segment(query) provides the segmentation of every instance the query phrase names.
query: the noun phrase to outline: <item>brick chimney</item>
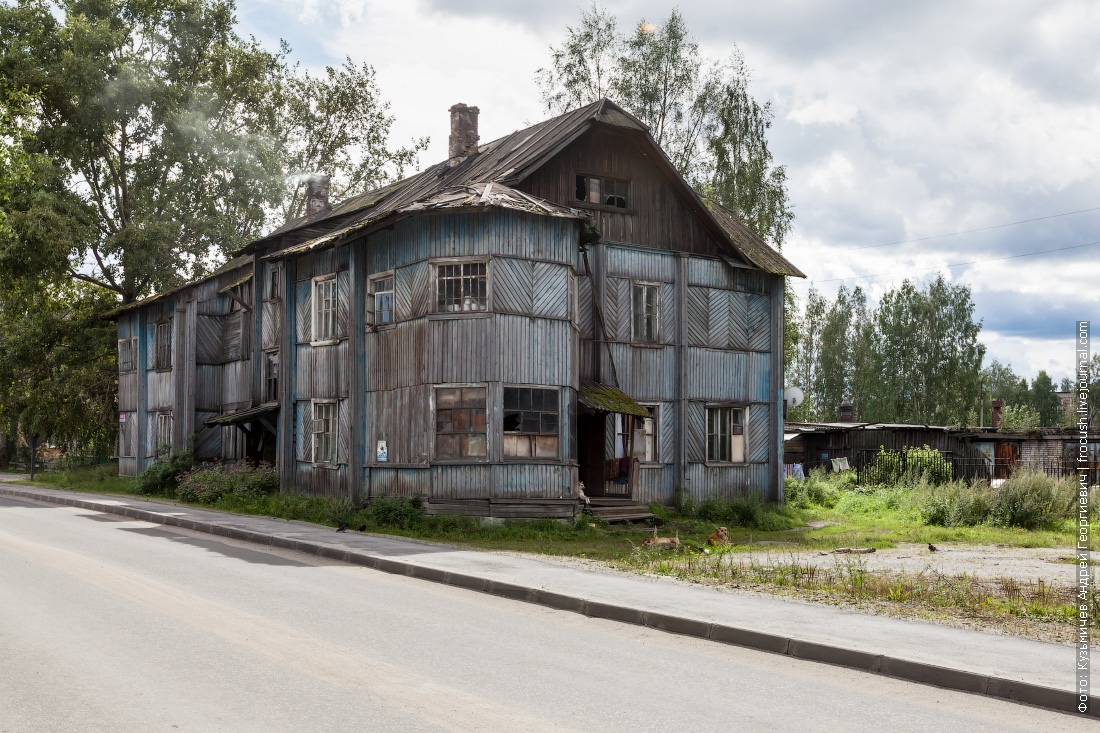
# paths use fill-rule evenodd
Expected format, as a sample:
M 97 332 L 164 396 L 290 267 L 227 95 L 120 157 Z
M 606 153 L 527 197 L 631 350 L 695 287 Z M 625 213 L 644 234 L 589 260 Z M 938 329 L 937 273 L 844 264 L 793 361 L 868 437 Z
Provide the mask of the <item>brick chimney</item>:
M 841 403 L 838 406 L 838 421 L 843 422 L 853 422 L 855 418 L 854 413 L 854 407 L 847 399 L 843 399 Z
M 991 400 L 991 407 L 992 414 L 991 423 L 991 427 L 995 429 L 998 428 L 1001 420 L 1001 414 L 1004 404 L 1004 400 Z
M 478 117 L 479 111 L 478 107 L 470 107 L 463 103 L 457 103 L 450 108 L 449 165 L 454 167 L 472 155 L 476 154 L 478 145 Z
M 305 215 L 311 217 L 326 212 L 330 209 L 329 194 L 330 177 L 322 173 L 314 173 L 309 175 L 307 181 Z

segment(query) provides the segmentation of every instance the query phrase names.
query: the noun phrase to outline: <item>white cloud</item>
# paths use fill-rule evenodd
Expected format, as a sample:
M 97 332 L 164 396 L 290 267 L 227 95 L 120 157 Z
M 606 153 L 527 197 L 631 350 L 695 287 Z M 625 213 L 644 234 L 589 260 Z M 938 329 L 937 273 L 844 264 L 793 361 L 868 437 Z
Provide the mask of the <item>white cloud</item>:
M 785 118 L 803 125 L 843 125 L 852 122 L 856 117 L 859 111 L 856 106 L 844 103 L 831 97 L 819 99 L 797 109 L 791 110 Z

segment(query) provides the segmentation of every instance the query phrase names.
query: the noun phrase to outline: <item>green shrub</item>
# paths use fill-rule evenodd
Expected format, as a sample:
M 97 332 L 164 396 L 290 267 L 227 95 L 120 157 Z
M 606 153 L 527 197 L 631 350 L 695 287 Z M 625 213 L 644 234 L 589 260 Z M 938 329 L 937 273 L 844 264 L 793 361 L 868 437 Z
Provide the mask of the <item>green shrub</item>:
M 425 516 L 418 499 L 405 497 L 379 497 L 370 501 L 362 512 L 366 525 L 382 528 L 411 529 L 422 524 Z
M 205 464 L 180 474 L 175 492 L 176 497 L 184 502 L 215 503 L 225 496 L 231 495 L 245 503 L 253 501 L 263 496 L 277 492 L 279 487 L 279 475 L 273 466 L 261 463 L 255 466 L 244 464 L 233 465 Z
M 1017 471 L 994 494 L 989 513 L 990 523 L 1002 526 L 1011 526 L 1033 529 L 1051 526 L 1074 515 L 1076 505 L 1076 489 L 1070 478 L 1054 479 L 1038 471 Z
M 814 469 L 803 480 L 788 478 L 784 479 L 784 494 L 787 505 L 798 508 L 808 508 L 815 505 L 821 507 L 834 508 L 840 499 L 842 488 L 855 487 L 855 471 L 848 471 L 826 475 L 821 469 Z
M 193 453 L 188 451 L 172 455 L 166 460 L 157 460 L 139 474 L 135 482 L 135 488 L 138 494 L 171 496 L 175 492 L 180 476 L 192 468 L 194 461 Z
M 935 484 L 945 483 L 953 479 L 953 468 L 950 462 L 937 450 L 926 445 L 920 448 L 910 447 L 905 449 L 905 466 L 904 477 L 910 481 L 922 479 Z
M 765 531 L 778 531 L 798 526 L 800 522 L 786 515 L 776 507 L 765 502 L 758 493 L 746 497 L 726 498 L 711 498 L 700 503 L 696 512 L 698 518 L 715 524 L 730 527 L 736 526 Z

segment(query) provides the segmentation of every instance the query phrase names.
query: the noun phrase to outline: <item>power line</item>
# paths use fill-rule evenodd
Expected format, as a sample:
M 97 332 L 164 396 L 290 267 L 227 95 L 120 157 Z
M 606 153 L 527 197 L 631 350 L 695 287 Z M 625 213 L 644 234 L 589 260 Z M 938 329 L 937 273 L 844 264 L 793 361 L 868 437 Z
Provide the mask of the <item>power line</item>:
M 812 283 L 822 283 L 856 279 L 874 278 L 895 275 L 930 272 L 934 272 L 944 268 L 950 268 L 969 265 L 975 265 L 998 261 L 1013 259 L 1069 250 L 1091 246 L 1100 245 L 1100 241 L 1034 252 L 1001 257 L 984 260 L 950 264 L 924 270 L 907 270 L 884 273 L 836 278 L 821 280 L 811 280 Z
M 1086 209 L 1045 216 L 1002 224 L 935 235 L 913 239 L 865 246 L 847 248 L 840 251 L 852 251 L 918 242 L 947 237 L 956 236 L 964 234 L 997 229 L 1044 220 L 1100 210 L 1100 206 Z

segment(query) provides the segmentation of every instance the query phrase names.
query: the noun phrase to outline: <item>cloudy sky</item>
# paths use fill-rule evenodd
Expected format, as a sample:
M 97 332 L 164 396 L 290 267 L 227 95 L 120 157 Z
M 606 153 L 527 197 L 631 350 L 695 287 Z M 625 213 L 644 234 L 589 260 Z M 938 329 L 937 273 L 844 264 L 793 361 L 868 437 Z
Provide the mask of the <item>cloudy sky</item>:
M 718 58 L 739 46 L 754 71 L 753 95 L 772 102 L 775 118 L 770 140 L 775 159 L 786 166 L 797 220 L 784 251 L 810 278 L 795 285 L 802 296 L 811 283 L 830 297 L 840 285 L 862 285 L 873 301 L 906 277 L 924 281 L 938 272 L 972 287 L 989 354 L 1030 377 L 1043 368 L 1058 380 L 1072 370 L 1074 320 L 1100 321 L 1100 246 L 1076 246 L 1100 242 L 1100 3 L 1069 0 L 905 3 L 773 0 L 769 3 L 683 2 L 678 6 L 706 56 Z M 460 101 L 479 106 L 483 142 L 545 118 L 533 76 L 581 13 L 578 3 L 534 3 L 523 0 L 296 0 L 238 0 L 241 30 L 271 45 L 284 37 L 304 66 L 320 68 L 349 57 L 375 66 L 381 91 L 393 106 L 395 144 L 431 135 L 423 165 L 445 158 L 449 105 Z M 604 3 L 625 29 L 642 20 L 660 23 L 674 5 L 648 1 Z M 1064 251 L 949 268 L 945 266 L 1068 247 Z

